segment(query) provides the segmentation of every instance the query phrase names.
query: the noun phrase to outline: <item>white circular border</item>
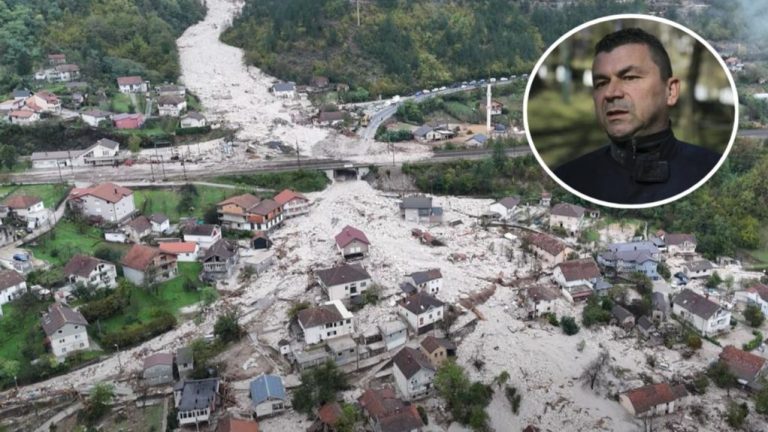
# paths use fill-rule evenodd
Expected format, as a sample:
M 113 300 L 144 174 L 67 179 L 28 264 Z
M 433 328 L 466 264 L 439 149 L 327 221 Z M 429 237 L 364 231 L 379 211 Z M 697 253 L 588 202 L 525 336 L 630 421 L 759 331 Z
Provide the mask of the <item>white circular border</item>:
M 550 177 L 569 192 L 587 201 L 607 207 L 625 209 L 639 209 L 655 207 L 669 203 L 684 197 L 695 191 L 710 179 L 721 167 L 731 150 L 737 134 L 739 114 L 739 103 L 737 90 L 732 76 L 722 58 L 712 46 L 700 36 L 691 30 L 677 23 L 664 18 L 640 14 L 618 14 L 598 18 L 579 25 L 562 36 L 549 47 L 537 62 L 530 74 L 524 95 L 523 108 L 523 119 L 526 136 L 530 147 L 537 160 Z M 528 101 L 532 84 L 542 64 L 561 43 L 576 33 L 586 28 L 602 22 L 629 19 L 655 21 L 674 27 L 688 34 L 704 46 L 717 60 L 724 71 L 730 84 L 734 99 L 734 120 L 730 140 L 722 156 L 714 168 L 697 183 L 693 186 L 678 194 L 662 200 L 643 204 L 622 204 L 603 201 L 584 194 L 574 189 L 556 176 L 543 160 L 535 147 L 530 131 L 528 120 Z

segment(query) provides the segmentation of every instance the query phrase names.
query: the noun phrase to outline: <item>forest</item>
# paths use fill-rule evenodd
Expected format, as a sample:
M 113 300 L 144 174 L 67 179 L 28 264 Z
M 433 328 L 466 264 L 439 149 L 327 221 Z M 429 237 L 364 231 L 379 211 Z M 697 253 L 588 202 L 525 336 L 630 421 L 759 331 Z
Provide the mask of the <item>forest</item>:
M 203 18 L 206 12 L 202 0 L 0 0 L 0 92 L 5 93 L 17 87 L 29 87 L 29 81 L 35 70 L 43 65 L 49 53 L 65 53 L 68 62 L 78 64 L 82 74 L 92 81 L 113 85 L 115 76 L 137 74 L 154 82 L 173 81 L 179 76 L 179 63 L 175 40 L 187 27 Z

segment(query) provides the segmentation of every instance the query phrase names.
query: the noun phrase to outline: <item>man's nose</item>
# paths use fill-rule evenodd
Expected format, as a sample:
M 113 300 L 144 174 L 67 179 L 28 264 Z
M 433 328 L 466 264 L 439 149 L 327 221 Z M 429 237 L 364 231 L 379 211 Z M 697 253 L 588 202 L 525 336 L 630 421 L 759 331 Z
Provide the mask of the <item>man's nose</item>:
M 605 98 L 610 100 L 619 98 L 623 97 L 623 90 L 621 84 L 619 80 L 611 79 L 606 85 L 604 96 Z

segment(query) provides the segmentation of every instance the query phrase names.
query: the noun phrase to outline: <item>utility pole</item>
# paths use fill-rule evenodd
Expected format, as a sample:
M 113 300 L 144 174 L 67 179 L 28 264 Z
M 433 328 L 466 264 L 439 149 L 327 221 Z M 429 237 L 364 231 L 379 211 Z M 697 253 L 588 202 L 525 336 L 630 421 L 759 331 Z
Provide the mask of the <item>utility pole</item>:
M 183 171 L 184 180 L 187 181 L 187 175 L 185 167 L 185 163 L 184 159 L 181 159 L 181 164 Z
M 56 163 L 60 180 L 60 183 L 64 183 L 61 171 L 61 163 L 57 160 L 56 159 Z
M 360 21 L 360 0 L 357 0 L 356 5 L 357 3 L 357 25 L 359 28 L 361 24 Z
M 164 168 L 164 160 L 162 155 L 160 155 L 160 162 L 163 175 L 163 179 L 165 180 L 166 178 L 166 174 Z
M 298 140 L 295 140 L 296 153 L 297 161 L 297 165 L 299 169 L 301 169 L 300 156 L 300 152 L 298 144 Z
M 120 373 L 122 374 L 123 369 L 121 361 L 120 356 L 119 346 L 116 344 L 114 344 L 115 349 L 116 348 L 118 363 L 119 363 Z

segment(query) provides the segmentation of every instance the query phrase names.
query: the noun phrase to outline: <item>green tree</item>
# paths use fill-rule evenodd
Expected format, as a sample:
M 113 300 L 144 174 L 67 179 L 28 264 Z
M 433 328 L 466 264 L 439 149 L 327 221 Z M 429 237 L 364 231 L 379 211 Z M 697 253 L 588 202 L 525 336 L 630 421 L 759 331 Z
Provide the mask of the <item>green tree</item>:
M 755 411 L 761 414 L 768 414 L 768 381 L 764 378 L 760 378 L 762 386 L 754 395 Z
M 707 371 L 708 376 L 718 387 L 727 389 L 729 391 L 731 387 L 735 386 L 737 382 L 735 375 L 731 372 L 726 363 L 720 360 L 711 366 Z
M 133 135 L 129 136 L 127 144 L 128 144 L 128 148 L 132 154 L 136 155 L 140 152 L 141 148 L 142 141 L 140 137 L 136 135 Z
M 10 170 L 17 164 L 18 155 L 15 147 L 11 145 L 0 145 L 0 163 Z
M 566 316 L 561 318 L 560 323 L 561 327 L 566 335 L 576 335 L 579 331 L 579 327 L 574 318 L 570 316 Z
M 94 424 L 106 414 L 110 409 L 114 395 L 114 387 L 110 384 L 101 382 L 96 384 L 92 389 L 89 398 L 85 401 L 85 406 L 81 413 L 82 418 L 89 424 Z
M 301 384 L 295 392 L 292 401 L 293 408 L 308 415 L 312 413 L 314 409 L 327 402 L 336 401 L 338 392 L 348 389 L 348 385 L 344 373 L 340 371 L 334 362 L 330 360 L 323 364 L 301 374 Z
M 231 309 L 226 311 L 218 317 L 216 322 L 214 325 L 214 334 L 221 342 L 225 343 L 237 341 L 243 336 L 244 332 L 238 321 L 238 313 L 236 309 Z
M 342 407 L 341 414 L 335 426 L 335 430 L 338 432 L 355 432 L 356 424 L 360 421 L 362 417 L 359 411 L 355 405 L 345 403 Z
M 733 401 L 730 401 L 727 408 L 726 415 L 726 420 L 729 425 L 734 428 L 741 428 L 744 424 L 749 413 L 749 409 L 746 403 L 739 404 Z
M 723 281 L 718 272 L 714 271 L 712 274 L 707 280 L 705 286 L 708 288 L 717 289 Z
M 754 304 L 748 304 L 744 311 L 744 317 L 751 327 L 760 327 L 765 320 L 765 316 L 761 309 L 758 305 Z

